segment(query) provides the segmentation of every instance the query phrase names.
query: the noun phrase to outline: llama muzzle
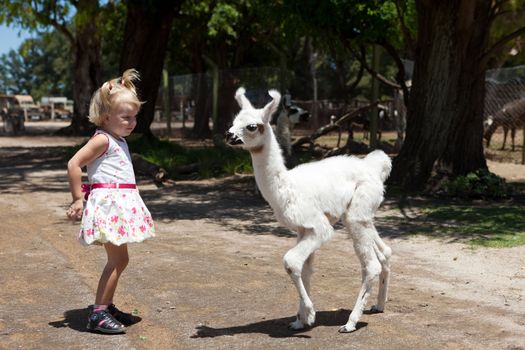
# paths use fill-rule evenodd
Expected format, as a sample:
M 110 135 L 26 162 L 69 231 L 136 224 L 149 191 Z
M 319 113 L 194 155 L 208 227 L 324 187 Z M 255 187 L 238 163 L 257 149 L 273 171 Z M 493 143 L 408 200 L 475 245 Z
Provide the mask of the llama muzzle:
M 225 136 L 226 142 L 230 145 L 234 146 L 235 145 L 240 145 L 244 143 L 240 138 L 233 133 L 231 132 L 227 132 Z

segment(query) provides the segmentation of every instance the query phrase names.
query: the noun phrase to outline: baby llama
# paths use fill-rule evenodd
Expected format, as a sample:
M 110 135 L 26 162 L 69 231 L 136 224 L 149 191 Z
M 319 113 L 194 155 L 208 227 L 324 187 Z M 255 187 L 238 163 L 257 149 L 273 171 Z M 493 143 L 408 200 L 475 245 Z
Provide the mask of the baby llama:
M 294 283 L 299 295 L 300 301 L 296 320 L 289 325 L 292 329 L 297 330 L 312 326 L 315 321 L 315 309 L 309 296 L 310 280 L 313 270 L 314 253 L 322 244 L 330 239 L 334 230 L 332 226 L 339 220 L 343 222 L 352 238 L 355 251 L 360 261 L 362 270 L 362 284 L 354 307 L 346 324 L 340 328 L 338 332 L 351 332 L 356 330 L 356 325 L 362 314 L 370 294 L 373 282 L 379 277 L 379 288 L 377 304 L 371 308 L 375 312 L 383 312 L 386 300 L 389 280 L 391 249 L 380 239 L 373 222 L 375 213 L 383 199 L 384 183 L 391 170 L 391 160 L 383 151 L 374 151 L 362 159 L 350 156 L 339 156 L 300 165 L 290 170 L 285 168 L 283 156 L 269 122 L 279 104 L 281 96 L 277 90 L 268 91 L 273 100 L 261 109 L 255 109 L 246 97 L 244 88 L 239 88 L 236 92 L 235 97 L 241 108 L 226 136 L 228 144 L 246 149 L 251 153 L 256 182 L 264 198 L 270 205 L 279 223 L 297 233 L 297 244 L 284 255 L 284 267 Z

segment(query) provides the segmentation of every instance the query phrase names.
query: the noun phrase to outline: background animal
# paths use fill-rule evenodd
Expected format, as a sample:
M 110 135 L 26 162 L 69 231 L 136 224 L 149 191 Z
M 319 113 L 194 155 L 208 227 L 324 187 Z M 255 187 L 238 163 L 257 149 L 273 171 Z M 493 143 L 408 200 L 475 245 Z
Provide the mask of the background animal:
M 492 136 L 499 126 L 503 127 L 504 137 L 501 149 L 505 149 L 506 141 L 509 129 L 510 129 L 511 133 L 512 152 L 515 150 L 515 138 L 516 130 L 525 124 L 525 98 L 513 101 L 504 105 L 504 106 L 493 115 L 489 116 L 485 122 L 485 128 L 484 137 L 486 141 L 487 148 L 489 146 Z

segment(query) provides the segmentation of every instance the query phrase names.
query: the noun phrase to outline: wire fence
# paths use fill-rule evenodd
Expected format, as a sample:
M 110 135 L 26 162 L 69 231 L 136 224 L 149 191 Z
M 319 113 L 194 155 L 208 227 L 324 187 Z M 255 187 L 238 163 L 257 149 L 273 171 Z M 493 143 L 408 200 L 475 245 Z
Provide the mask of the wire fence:
M 485 125 L 485 133 L 484 137 L 486 141 L 488 155 L 495 158 L 499 155 L 507 160 L 516 161 L 520 161 L 525 165 L 525 131 L 524 127 L 525 119 L 525 66 L 518 66 L 511 68 L 505 68 L 490 70 L 486 73 L 486 91 L 484 111 Z
M 272 67 L 260 67 L 234 70 L 214 70 L 201 74 L 171 76 L 161 89 L 156 111 L 156 121 L 165 121 L 166 108 L 162 98 L 169 98 L 169 107 L 171 120 L 182 122 L 184 126 L 190 127 L 194 119 L 197 101 L 204 102 L 204 107 L 197 112 L 209 114 L 211 124 L 214 120 L 214 97 L 227 84 L 238 86 L 242 85 L 248 88 L 248 97 L 254 106 L 259 107 L 268 102 L 269 97 L 267 93 L 268 88 L 277 88 L 285 95 L 291 98 L 291 102 L 309 112 L 312 117 L 302 128 L 313 129 L 331 122 L 334 116 L 338 117 L 351 112 L 371 102 L 371 97 L 361 93 L 353 98 L 341 99 L 332 99 L 322 91 L 334 91 L 334 86 L 322 86 L 329 83 L 329 79 L 319 79 L 318 94 L 316 99 L 311 87 L 313 80 L 308 75 L 303 76 L 289 70 Z M 489 70 L 486 74 L 486 92 L 484 109 L 485 135 L 489 156 L 508 161 L 523 162 L 525 155 L 524 151 L 525 95 L 525 66 Z M 383 120 L 380 126 L 387 131 L 397 131 L 397 137 L 402 139 L 405 125 L 405 107 L 399 91 L 391 88 L 384 88 L 380 95 L 380 110 Z M 412 73 L 413 61 L 404 61 L 407 81 L 409 81 Z M 294 94 L 299 84 L 301 88 L 301 95 Z M 311 90 L 311 96 L 306 92 Z

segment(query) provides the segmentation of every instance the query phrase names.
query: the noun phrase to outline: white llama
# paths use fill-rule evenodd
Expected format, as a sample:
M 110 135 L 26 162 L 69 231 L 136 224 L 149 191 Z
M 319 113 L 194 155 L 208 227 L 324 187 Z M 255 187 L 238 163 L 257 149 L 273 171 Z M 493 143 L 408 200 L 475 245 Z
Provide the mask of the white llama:
M 383 199 L 384 188 L 383 183 L 390 173 L 391 161 L 383 151 L 374 151 L 363 159 L 350 156 L 338 156 L 302 165 L 290 170 L 286 169 L 281 151 L 269 123 L 271 116 L 277 109 L 281 96 L 277 90 L 268 91 L 273 100 L 261 109 L 254 109 L 246 97 L 244 88 L 239 88 L 235 96 L 241 108 L 226 136 L 229 144 L 242 147 L 251 153 L 256 182 L 263 196 L 272 208 L 279 223 L 296 232 L 298 236 L 297 244 L 284 255 L 284 266 L 296 286 L 300 299 L 299 309 L 296 320 L 289 325 L 292 329 L 297 330 L 313 325 L 315 321 L 315 310 L 309 295 L 311 275 L 313 271 L 314 252 L 325 242 L 329 240 L 333 233 L 333 225 L 341 218 L 353 239 L 354 248 L 362 267 L 362 285 L 355 305 L 346 324 L 339 329 L 340 332 L 353 332 L 362 314 L 371 291 L 372 283 L 379 275 L 379 286 L 378 303 L 372 309 L 377 312 L 383 312 L 386 300 L 389 278 L 391 249 L 381 240 L 373 224 L 373 219 L 376 211 Z

